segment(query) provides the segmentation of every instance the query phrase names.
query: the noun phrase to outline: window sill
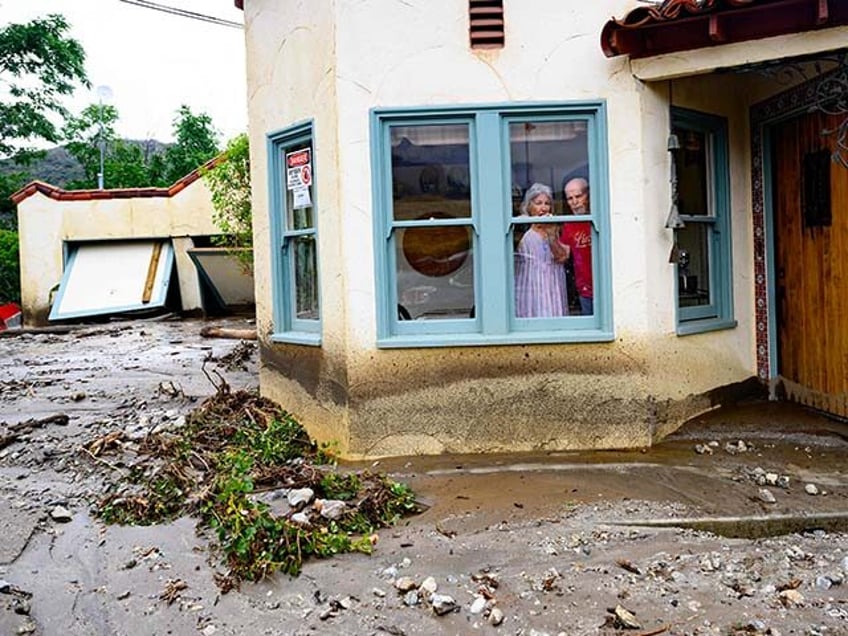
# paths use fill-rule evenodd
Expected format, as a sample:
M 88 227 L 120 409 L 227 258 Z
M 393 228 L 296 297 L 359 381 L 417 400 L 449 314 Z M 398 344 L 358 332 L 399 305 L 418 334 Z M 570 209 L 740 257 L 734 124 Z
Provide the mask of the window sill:
M 448 336 L 416 335 L 392 336 L 377 339 L 377 348 L 419 348 L 514 345 L 545 344 L 599 343 L 614 341 L 614 334 L 610 331 L 588 330 L 581 332 L 517 332 L 500 336 L 487 336 L 480 334 L 457 334 Z
M 317 333 L 301 332 L 286 332 L 270 335 L 270 341 L 274 343 L 299 344 L 310 346 L 321 346 L 322 342 L 321 335 Z
M 736 320 L 732 319 L 722 319 L 713 318 L 709 319 L 688 321 L 677 325 L 676 332 L 678 336 L 683 336 L 729 329 L 735 328 L 738 324 Z

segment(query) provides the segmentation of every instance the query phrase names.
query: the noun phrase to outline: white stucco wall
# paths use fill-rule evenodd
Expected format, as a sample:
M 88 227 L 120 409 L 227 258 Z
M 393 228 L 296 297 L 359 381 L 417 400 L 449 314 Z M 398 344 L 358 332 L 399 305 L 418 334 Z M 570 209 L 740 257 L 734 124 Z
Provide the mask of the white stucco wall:
M 675 333 L 675 268 L 668 262 L 673 236 L 664 226 L 670 203 L 668 137 L 669 115 L 667 82 L 642 82 L 627 57 L 604 58 L 599 43 L 600 28 L 612 16 L 621 16 L 634 5 L 628 0 L 581 2 L 506 0 L 504 49 L 472 52 L 468 44 L 468 4 L 447 0 L 360 2 L 352 0 L 251 0 L 245 4 L 249 110 L 254 191 L 259 334 L 272 332 L 266 134 L 303 120 L 314 120 L 322 306 L 322 351 L 304 353 L 267 342 L 262 377 L 263 392 L 286 403 L 314 431 L 345 443 L 357 417 L 353 411 L 373 407 L 380 417 L 406 417 L 399 400 L 376 407 L 380 383 L 374 379 L 374 361 L 402 367 L 413 357 L 424 375 L 440 367 L 468 365 L 472 359 L 518 368 L 518 356 L 527 351 L 555 359 L 535 372 L 551 374 L 560 391 L 573 395 L 609 394 L 611 399 L 675 401 L 756 375 L 748 108 L 753 100 L 742 76 L 718 74 L 674 81 L 674 103 L 728 118 L 731 161 L 731 211 L 735 328 L 683 337 Z M 614 344 L 489 348 L 434 352 L 430 350 L 377 350 L 369 111 L 375 107 L 562 102 L 603 99 L 607 104 Z M 283 368 L 300 356 L 316 360 L 316 384 L 329 377 L 346 399 L 327 400 Z M 640 76 L 656 79 L 707 71 L 676 57 L 666 59 L 667 69 L 640 62 Z M 432 386 L 413 391 L 422 405 L 475 394 L 481 386 L 471 384 L 440 395 Z M 607 357 L 618 372 L 582 374 L 569 368 L 569 360 L 592 361 Z M 734 59 L 749 59 L 745 52 L 760 46 L 754 42 L 735 45 Z M 508 381 L 518 396 L 522 390 L 517 375 Z M 367 406 L 349 407 L 358 395 Z
M 63 245 L 68 242 L 153 238 L 177 238 L 174 243 L 183 310 L 199 309 L 201 305 L 199 286 L 195 269 L 185 251 L 192 243 L 189 237 L 221 233 L 212 222 L 211 194 L 203 182 L 199 179 L 171 197 L 110 198 L 95 200 L 57 200 L 37 191 L 20 201 L 17 206 L 20 252 L 22 306 L 26 324 L 43 323 L 49 310 L 50 290 L 61 281 L 63 273 Z

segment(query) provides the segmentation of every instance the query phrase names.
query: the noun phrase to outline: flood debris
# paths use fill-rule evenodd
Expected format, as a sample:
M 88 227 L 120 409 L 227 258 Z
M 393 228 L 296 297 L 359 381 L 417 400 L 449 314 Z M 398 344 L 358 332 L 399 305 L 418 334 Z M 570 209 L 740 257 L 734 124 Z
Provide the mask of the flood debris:
M 25 421 L 9 425 L 4 422 L 0 424 L 0 450 L 16 442 L 25 440 L 27 435 L 35 430 L 50 425 L 67 426 L 69 419 L 68 414 L 60 413 L 41 418 L 31 418 Z
M 230 328 L 226 327 L 210 326 L 205 326 L 200 331 L 200 336 L 207 338 L 223 338 L 243 340 L 257 340 L 256 328 L 246 329 Z
M 180 579 L 167 579 L 164 590 L 159 594 L 159 599 L 164 601 L 169 605 L 173 604 L 180 596 L 180 592 L 188 588 L 188 584 L 184 581 Z
M 167 522 L 183 515 L 197 516 L 202 530 L 212 531 L 227 571 L 214 578 L 224 592 L 238 586 L 242 580 L 256 581 L 279 570 L 296 576 L 304 559 L 354 551 L 370 553 L 377 541 L 377 530 L 395 523 L 404 516 L 419 511 L 412 492 L 407 486 L 371 471 L 341 472 L 329 448 L 316 445 L 290 414 L 253 391 L 234 391 L 220 378 L 214 395 L 190 412 L 180 428 L 153 431 L 138 440 L 130 440 L 120 431 L 110 432 L 83 445 L 87 457 L 122 469 L 109 474 L 113 476 L 95 510 L 105 523 L 145 525 Z M 272 493 L 283 505 L 266 503 L 267 494 Z M 118 455 L 114 462 L 105 462 L 103 455 Z

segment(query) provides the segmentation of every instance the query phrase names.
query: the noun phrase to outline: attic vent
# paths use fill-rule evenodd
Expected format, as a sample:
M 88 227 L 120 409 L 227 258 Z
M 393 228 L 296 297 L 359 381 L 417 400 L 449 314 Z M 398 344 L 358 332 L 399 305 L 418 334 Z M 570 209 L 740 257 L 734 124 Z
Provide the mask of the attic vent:
M 470 44 L 472 49 L 483 49 L 502 48 L 504 44 L 504 25 L 503 0 L 469 0 L 470 30 Z

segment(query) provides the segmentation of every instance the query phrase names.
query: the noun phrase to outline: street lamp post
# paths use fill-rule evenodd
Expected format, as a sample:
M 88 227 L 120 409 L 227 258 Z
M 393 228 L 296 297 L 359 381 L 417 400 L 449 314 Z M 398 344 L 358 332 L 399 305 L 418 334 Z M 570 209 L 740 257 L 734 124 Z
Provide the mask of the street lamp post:
M 98 189 L 104 189 L 104 167 L 105 143 L 103 125 L 103 102 L 110 99 L 112 95 L 112 91 L 110 87 L 105 85 L 101 85 L 96 89 L 99 100 L 99 111 L 98 115 L 99 125 L 99 131 L 98 135 L 100 160 L 98 178 Z

